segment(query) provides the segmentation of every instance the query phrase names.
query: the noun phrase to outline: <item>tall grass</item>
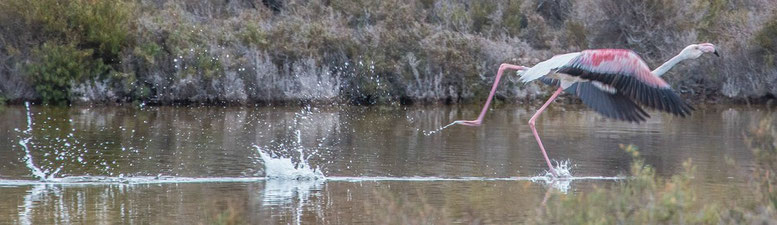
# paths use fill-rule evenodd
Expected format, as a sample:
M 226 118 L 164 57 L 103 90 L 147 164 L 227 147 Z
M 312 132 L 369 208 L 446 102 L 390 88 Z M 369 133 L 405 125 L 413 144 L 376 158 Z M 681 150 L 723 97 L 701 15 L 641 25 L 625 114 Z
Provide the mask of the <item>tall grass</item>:
M 775 187 L 777 184 L 777 126 L 775 126 L 773 117 L 761 121 L 750 131 L 746 138 L 746 142 L 753 151 L 756 161 L 756 166 L 753 172 L 754 193 L 756 193 L 759 204 L 750 205 L 752 211 L 756 214 L 766 215 L 775 218 L 777 215 L 777 190 Z M 777 222 L 777 219 L 772 218 L 771 223 Z
M 699 198 L 694 187 L 691 182 L 695 169 L 690 160 L 683 163 L 684 171 L 667 179 L 656 177 L 654 169 L 648 165 L 640 158 L 636 146 L 628 145 L 623 148 L 634 156 L 630 173 L 631 178 L 610 188 L 596 188 L 588 193 L 581 193 L 575 196 L 569 196 L 557 195 L 549 200 L 547 205 L 532 219 L 532 223 L 541 224 L 553 223 L 558 224 L 714 224 L 720 222 L 719 208 L 725 204 L 717 202 L 711 202 Z
M 576 196 L 557 195 L 533 218 L 532 223 L 543 224 L 551 223 L 568 224 L 772 224 L 777 222 L 777 190 L 773 187 L 777 181 L 777 128 L 774 124 L 774 118 L 766 118 L 757 122 L 744 137 L 748 147 L 755 156 L 755 167 L 750 176 L 748 184 L 740 187 L 733 188 L 726 198 L 707 199 L 699 198 L 696 187 L 692 183 L 695 168 L 690 160 L 683 163 L 684 171 L 667 179 L 656 177 L 653 169 L 639 158 L 636 147 L 629 145 L 624 148 L 635 156 L 631 169 L 632 179 L 609 188 L 598 188 L 588 193 L 582 193 Z

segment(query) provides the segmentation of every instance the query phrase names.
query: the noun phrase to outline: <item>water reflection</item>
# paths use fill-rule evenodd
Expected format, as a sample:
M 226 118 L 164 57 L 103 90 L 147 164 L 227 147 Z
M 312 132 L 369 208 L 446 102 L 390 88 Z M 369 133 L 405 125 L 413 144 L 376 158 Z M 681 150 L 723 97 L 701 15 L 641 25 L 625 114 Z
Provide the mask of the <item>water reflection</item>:
M 264 190 L 263 191 L 264 194 L 262 203 L 269 206 L 276 205 L 280 205 L 291 204 L 293 200 L 297 200 L 299 204 L 304 204 L 309 199 L 312 192 L 319 190 L 321 190 L 321 186 L 324 184 L 324 180 L 287 180 L 271 179 L 266 181 Z
M 44 191 L 48 191 L 45 185 L 35 185 L 27 192 L 28 194 L 24 196 L 23 206 L 18 207 L 24 210 L 19 213 L 19 222 L 24 225 L 29 225 L 33 224 L 31 219 L 32 215 L 32 209 L 36 206 L 35 202 L 40 202 L 43 197 Z
M 263 191 L 263 206 L 279 206 L 285 208 L 291 208 L 295 218 L 294 221 L 295 224 L 303 224 L 302 219 L 301 218 L 305 207 L 313 206 L 317 203 L 311 203 L 312 199 L 311 200 L 312 195 L 318 194 L 324 184 L 324 180 L 287 180 L 271 179 L 266 181 L 264 190 Z
M 514 221 L 520 218 L 519 210 L 532 210 L 539 205 L 545 194 L 557 190 L 527 181 L 435 181 L 418 182 L 398 181 L 331 182 L 315 181 L 267 181 L 235 183 L 128 184 L 82 185 L 43 184 L 17 187 L 2 187 L 4 204 L 0 208 L 0 219 L 15 224 L 97 224 L 137 223 L 166 224 L 174 223 L 195 224 L 216 221 L 222 215 L 230 212 L 230 207 L 237 207 L 247 223 L 262 224 L 271 223 L 304 224 L 316 223 L 331 224 L 354 223 L 373 223 L 388 210 L 398 210 L 387 208 L 386 201 L 401 201 L 404 206 L 445 208 L 454 216 L 469 214 L 494 222 Z M 578 190 L 585 189 L 592 184 L 579 185 Z M 11 202 L 19 202 L 17 206 L 9 207 Z M 520 206 L 510 205 L 521 201 Z

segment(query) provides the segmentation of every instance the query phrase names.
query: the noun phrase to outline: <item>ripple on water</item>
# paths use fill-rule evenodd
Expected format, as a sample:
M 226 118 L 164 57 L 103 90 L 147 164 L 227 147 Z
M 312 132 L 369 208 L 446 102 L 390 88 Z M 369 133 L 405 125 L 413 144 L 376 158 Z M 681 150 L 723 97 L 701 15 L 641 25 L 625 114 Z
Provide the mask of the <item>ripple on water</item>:
M 295 130 L 296 142 L 292 148 L 283 149 L 291 154 L 284 156 L 272 152 L 266 147 L 253 146 L 259 154 L 265 171 L 264 177 L 198 177 L 154 176 L 84 176 L 54 177 L 57 172 L 44 171 L 34 165 L 31 155 L 31 150 L 28 146 L 32 136 L 32 116 L 29 103 L 27 103 L 27 129 L 21 132 L 26 135 L 19 142 L 25 151 L 25 162 L 30 171 L 41 180 L 0 180 L 0 186 L 52 184 L 73 184 L 77 185 L 100 184 L 153 184 L 176 183 L 242 182 L 252 182 L 265 181 L 267 190 L 266 201 L 271 202 L 281 202 L 286 201 L 294 194 L 308 195 L 310 190 L 317 189 L 325 181 L 348 182 L 374 182 L 389 181 L 422 182 L 448 181 L 455 182 L 478 181 L 517 181 L 526 180 L 536 182 L 544 182 L 559 190 L 565 191 L 569 189 L 569 182 L 573 180 L 605 180 L 622 179 L 618 177 L 572 177 L 569 161 L 556 162 L 556 170 L 561 178 L 553 178 L 549 171 L 534 177 L 397 177 L 373 177 L 369 176 L 349 177 L 326 177 L 318 167 L 312 167 L 308 160 L 311 154 L 305 154 L 304 149 L 301 144 L 301 136 L 299 128 Z M 434 134 L 455 124 L 455 122 L 423 134 L 427 135 Z M 307 114 L 303 111 L 295 116 L 295 123 L 300 119 L 305 119 Z

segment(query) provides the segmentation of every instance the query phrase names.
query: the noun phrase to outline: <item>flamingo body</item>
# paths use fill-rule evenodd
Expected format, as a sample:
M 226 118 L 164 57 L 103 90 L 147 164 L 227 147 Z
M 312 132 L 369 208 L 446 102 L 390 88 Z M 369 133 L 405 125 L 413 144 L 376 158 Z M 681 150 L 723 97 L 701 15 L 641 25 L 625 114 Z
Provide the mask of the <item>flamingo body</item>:
M 700 57 L 704 53 L 712 53 L 719 56 L 715 46 L 709 43 L 688 45 L 679 54 L 652 71 L 642 59 L 633 51 L 624 49 L 596 49 L 557 55 L 530 68 L 516 65 L 502 64 L 499 69 L 490 94 L 477 120 L 460 120 L 453 123 L 471 126 L 480 126 L 504 70 L 509 69 L 519 70 L 520 81 L 527 82 L 539 80 L 546 84 L 559 87 L 530 119 L 528 123 L 550 170 L 554 177 L 558 176 L 549 159 L 535 127 L 535 122 L 538 117 L 561 92 L 565 92 L 579 96 L 583 103 L 606 117 L 633 122 L 644 122 L 649 116 L 640 105 L 685 117 L 694 109 L 678 96 L 667 82 L 659 77 L 681 61 Z
M 681 116 L 689 115 L 693 108 L 682 100 L 672 89 L 670 85 L 658 76 L 653 75 L 646 63 L 634 51 L 623 49 L 595 49 L 561 55 L 567 57 L 554 57 L 537 65 L 545 64 L 543 68 L 536 69 L 532 68 L 524 72 L 521 77 L 525 82 L 541 78 L 543 82 L 558 85 L 569 93 L 573 93 L 580 97 L 584 104 L 606 117 L 632 122 L 641 122 L 650 117 L 640 106 L 640 105 Z

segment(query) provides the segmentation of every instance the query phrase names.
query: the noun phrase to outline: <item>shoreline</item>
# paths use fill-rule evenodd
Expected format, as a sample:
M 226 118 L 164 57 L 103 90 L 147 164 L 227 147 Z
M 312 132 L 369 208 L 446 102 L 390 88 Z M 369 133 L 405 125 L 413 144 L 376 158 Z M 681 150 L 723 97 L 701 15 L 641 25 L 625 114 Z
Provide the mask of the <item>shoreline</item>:
M 110 107 L 137 106 L 141 105 L 146 106 L 198 107 L 280 107 L 303 106 L 326 107 L 335 106 L 388 107 L 418 107 L 441 106 L 461 106 L 482 105 L 486 101 L 463 100 L 453 103 L 442 100 L 440 101 L 423 101 L 419 100 L 408 103 L 398 102 L 379 103 L 369 104 L 361 104 L 342 99 L 335 100 L 316 100 L 278 101 L 266 102 L 260 101 L 250 102 L 206 101 L 202 102 L 188 101 L 163 102 L 145 101 L 121 102 L 78 102 L 67 104 L 45 104 L 40 100 L 19 100 L 7 101 L 0 105 L 11 106 L 19 106 L 29 102 L 35 105 L 74 107 L 83 106 L 101 106 Z M 761 105 L 769 107 L 777 107 L 777 98 L 767 96 L 758 98 L 736 99 L 732 98 L 722 97 L 692 98 L 683 98 L 695 107 L 705 106 L 734 105 L 740 106 Z M 523 104 L 536 105 L 541 105 L 545 102 L 544 95 L 542 98 L 505 100 L 496 98 L 491 107 L 498 105 L 519 105 Z M 579 105 L 584 106 L 580 99 L 575 96 L 561 95 L 554 103 L 554 105 L 573 106 Z

